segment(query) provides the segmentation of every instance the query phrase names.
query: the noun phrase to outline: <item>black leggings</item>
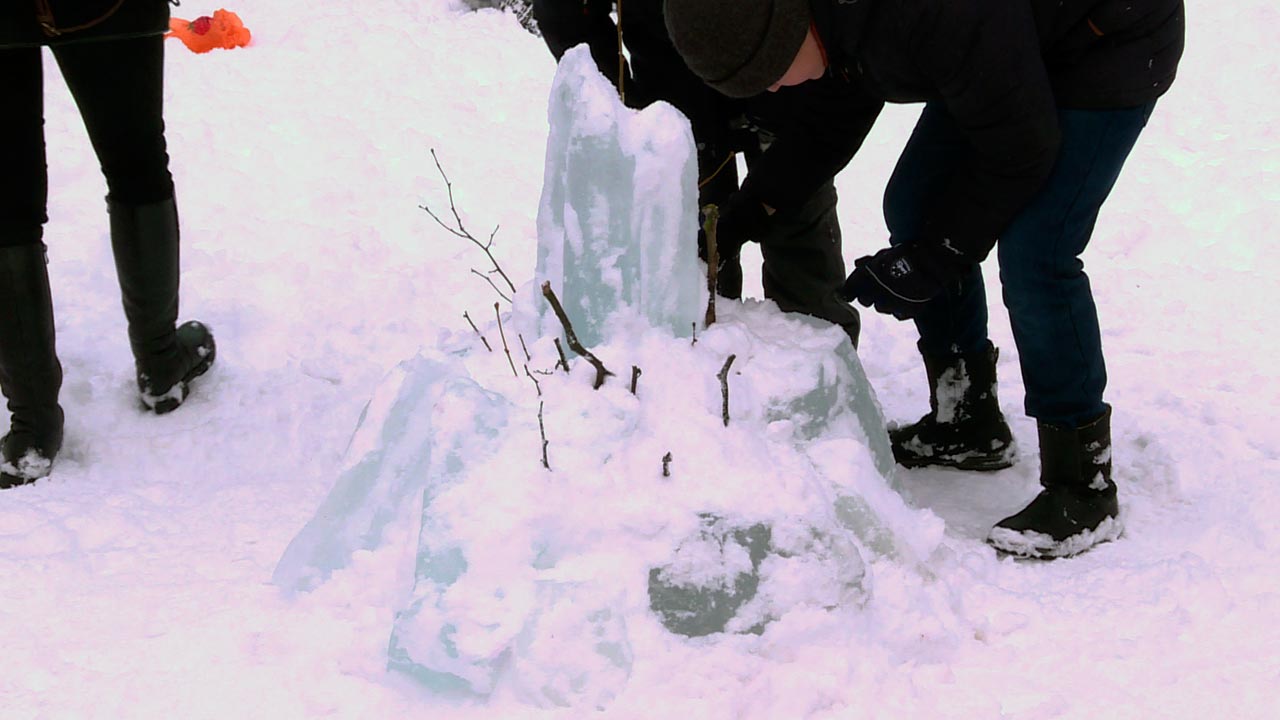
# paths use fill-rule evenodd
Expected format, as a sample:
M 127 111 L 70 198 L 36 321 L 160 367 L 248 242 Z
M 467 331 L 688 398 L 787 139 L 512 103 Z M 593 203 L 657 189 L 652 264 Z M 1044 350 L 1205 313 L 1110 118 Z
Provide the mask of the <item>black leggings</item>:
M 81 43 L 52 48 L 53 55 L 74 98 L 103 171 L 111 199 L 128 204 L 146 204 L 167 199 L 173 196 L 173 183 L 168 167 L 163 118 L 163 37 L 155 36 L 134 39 Z M 42 59 L 40 48 L 0 49 L 0 97 L 4 98 L 5 110 L 0 113 L 0 247 L 40 242 L 47 217 L 48 179 L 44 136 Z

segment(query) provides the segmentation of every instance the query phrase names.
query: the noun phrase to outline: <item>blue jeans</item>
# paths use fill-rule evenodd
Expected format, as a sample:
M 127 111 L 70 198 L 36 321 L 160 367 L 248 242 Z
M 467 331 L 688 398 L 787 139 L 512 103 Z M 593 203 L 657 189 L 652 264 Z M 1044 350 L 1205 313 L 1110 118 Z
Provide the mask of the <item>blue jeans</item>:
M 1046 423 L 1074 428 L 1101 415 L 1107 407 L 1103 400 L 1106 376 L 1096 309 L 1080 255 L 1087 246 L 1101 208 L 1154 107 L 1154 102 L 1136 108 L 1117 110 L 1059 110 L 1062 145 L 1054 169 L 1040 191 L 1011 222 L 996 244 L 1004 302 L 1009 313 L 1026 391 L 1026 414 Z M 926 211 L 969 158 L 969 145 L 943 107 L 929 103 L 924 110 L 898 162 L 885 193 L 884 212 L 893 243 L 908 242 L 917 237 Z M 976 269 L 952 285 L 916 319 L 922 353 L 935 357 L 982 351 L 988 340 L 986 293 L 981 273 Z

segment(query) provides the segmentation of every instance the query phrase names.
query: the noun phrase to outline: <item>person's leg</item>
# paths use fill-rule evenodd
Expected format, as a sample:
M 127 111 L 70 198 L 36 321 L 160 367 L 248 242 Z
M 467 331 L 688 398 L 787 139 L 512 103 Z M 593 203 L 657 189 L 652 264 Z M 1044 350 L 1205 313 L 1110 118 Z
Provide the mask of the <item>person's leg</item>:
M 187 396 L 190 381 L 207 371 L 215 356 L 214 340 L 208 328 L 194 320 L 177 328 L 179 277 L 179 227 L 172 180 L 168 167 L 163 118 L 163 37 L 149 37 L 57 47 L 54 54 L 76 101 L 107 180 L 112 245 L 142 401 L 149 408 L 160 414 L 177 408 Z
M 1020 359 L 1026 391 L 1026 413 L 1040 421 L 1072 428 L 1099 417 L 1105 409 L 1103 398 L 1106 375 L 1096 308 L 1080 256 L 1088 244 L 1100 210 L 1153 108 L 1149 106 L 1117 111 L 1064 110 L 1059 113 L 1063 140 L 1058 160 L 1043 188 L 1007 229 L 997 246 L 1002 286 Z
M 1005 552 L 1034 557 L 1065 557 L 1118 537 L 1122 531 L 1116 485 L 1112 479 L 1111 409 L 1103 400 L 1106 378 L 1096 309 L 1080 257 L 1090 239 L 1099 212 L 1153 108 L 1153 103 L 1138 108 L 1110 111 L 1059 111 L 1063 142 L 1055 167 L 1044 187 L 1016 219 L 999 243 L 1002 285 L 1015 336 L 1027 392 L 1026 411 L 1037 420 L 1043 490 L 1023 510 L 997 523 L 987 540 Z
M 841 233 L 836 214 L 837 195 L 833 185 L 829 184 L 818 191 L 796 212 L 777 214 L 772 218 L 767 232 L 759 238 L 763 260 L 762 282 L 765 297 L 775 301 L 783 311 L 804 313 L 840 325 L 857 347 L 860 323 L 857 311 L 837 297 L 836 290 L 846 278 L 842 254 Z
M 892 245 L 915 241 L 923 233 L 928 211 L 946 190 L 963 164 L 969 151 L 969 143 L 943 107 L 930 104 L 925 107 L 897 163 L 885 190 L 884 213 Z M 915 320 L 920 336 L 920 348 L 923 354 L 933 357 L 983 352 L 988 345 L 986 293 L 981 273 L 976 266 L 972 271 L 947 287 L 944 294 L 928 304 Z
M 63 374 L 56 355 L 53 311 L 41 228 L 46 221 L 47 173 L 44 143 L 41 50 L 33 48 L 0 50 L 0 97 L 5 97 L 6 109 L 0 113 L 0 157 L 6 158 L 0 169 L 0 384 L 10 412 L 9 429 L 0 440 L 0 489 L 27 483 L 46 476 L 62 443 L 64 418 L 57 401 Z
M 43 83 L 41 50 L 37 48 L 0 49 L 0 97 L 4 97 L 5 109 L 0 114 L 0 196 L 0 246 L 14 246 L 41 243 L 42 228 L 47 219 L 47 167 L 43 122 Z
M 174 193 L 165 140 L 163 114 L 163 38 L 158 36 L 125 40 L 83 43 L 60 46 L 53 51 L 65 81 L 76 102 L 107 182 L 110 200 L 129 205 L 144 205 L 171 199 Z
M 976 266 L 969 274 L 947 287 L 944 295 L 929 303 L 915 321 L 920 337 L 918 347 L 922 355 L 930 392 L 930 412 L 913 423 L 889 430 L 896 462 L 907 467 L 941 466 L 978 471 L 992 471 L 1010 467 L 1017 451 L 1011 433 L 999 407 L 996 376 L 997 351 L 988 339 L 986 294 L 980 270 Z M 950 184 L 967 158 L 970 145 L 942 106 L 928 105 L 923 111 L 886 187 L 883 211 L 893 244 L 912 242 L 923 234 L 927 213 Z

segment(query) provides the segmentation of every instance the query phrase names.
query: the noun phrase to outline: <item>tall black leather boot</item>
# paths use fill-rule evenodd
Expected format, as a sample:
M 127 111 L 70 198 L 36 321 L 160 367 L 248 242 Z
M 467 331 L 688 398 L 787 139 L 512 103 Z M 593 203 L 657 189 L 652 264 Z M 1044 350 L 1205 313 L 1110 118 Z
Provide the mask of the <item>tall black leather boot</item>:
M 999 522 L 990 533 L 988 542 L 1001 551 L 1025 557 L 1051 558 L 1072 556 L 1120 536 L 1123 526 L 1120 519 L 1116 485 L 1112 480 L 1110 420 L 1111 411 L 1109 407 L 1103 415 L 1079 428 L 1065 428 L 1039 423 L 1042 491 L 1024 510 Z
M 922 353 L 930 388 L 930 412 L 915 423 L 889 431 L 893 454 L 898 463 L 909 468 L 936 466 L 975 471 L 993 471 L 1011 467 L 1016 454 L 1011 432 L 999 407 L 996 385 L 996 365 L 998 350 L 988 342 L 987 347 L 979 352 L 935 357 Z
M 11 415 L 9 432 L 0 439 L 0 488 L 7 488 L 32 482 L 49 474 L 52 463 L 63 442 L 64 414 L 57 401 L 62 379 L 62 370 L 56 354 L 53 313 L 45 249 L 41 242 L 13 247 L 0 247 L 0 388 L 6 398 Z
M 136 361 L 137 383 L 143 404 L 160 415 L 177 408 L 188 396 L 190 383 L 209 369 L 217 355 L 211 330 L 198 321 L 190 321 L 175 329 L 178 313 L 179 265 L 179 233 L 176 206 L 173 199 L 145 205 L 127 205 L 108 199 L 112 244 L 132 351 Z

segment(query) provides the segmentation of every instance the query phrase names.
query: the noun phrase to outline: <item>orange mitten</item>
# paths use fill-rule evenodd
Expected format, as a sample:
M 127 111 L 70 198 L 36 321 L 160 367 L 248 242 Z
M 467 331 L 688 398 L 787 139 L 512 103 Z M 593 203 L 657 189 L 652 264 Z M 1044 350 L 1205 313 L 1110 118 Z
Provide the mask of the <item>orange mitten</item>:
M 251 38 L 250 32 L 234 12 L 219 9 L 211 16 L 203 16 L 191 21 L 175 18 L 170 19 L 170 31 L 165 37 L 177 37 L 193 52 L 204 53 L 216 48 L 230 49 L 247 45 Z

